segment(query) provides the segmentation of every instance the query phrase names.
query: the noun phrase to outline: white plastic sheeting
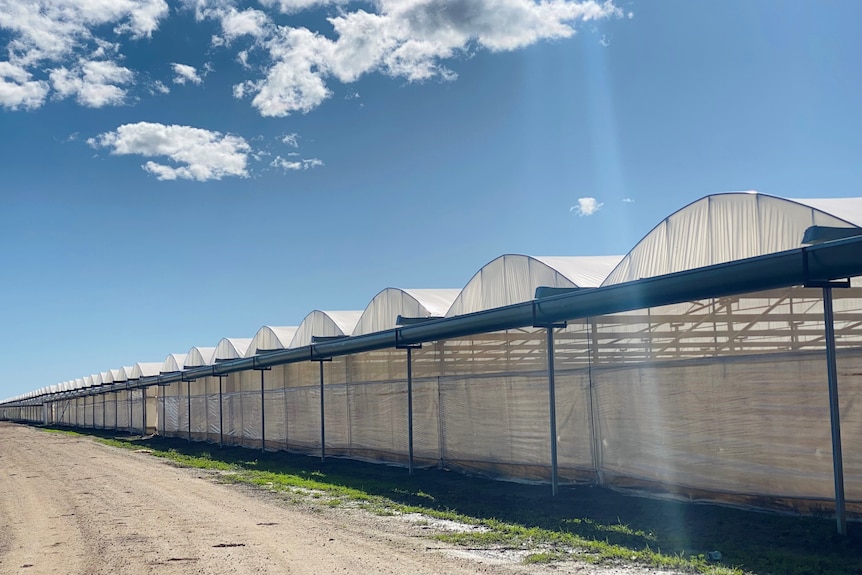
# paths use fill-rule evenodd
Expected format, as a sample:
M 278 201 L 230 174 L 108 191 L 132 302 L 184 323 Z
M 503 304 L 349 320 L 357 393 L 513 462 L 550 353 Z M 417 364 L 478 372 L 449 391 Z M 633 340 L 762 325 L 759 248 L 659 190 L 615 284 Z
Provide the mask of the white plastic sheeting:
M 216 351 L 216 347 L 192 347 L 189 351 L 185 358 L 184 367 L 188 368 L 193 367 L 198 367 L 212 364 L 214 360 L 214 356 Z
M 165 359 L 160 368 L 160 373 L 175 373 L 184 370 L 187 354 L 173 354 L 168 354 Z
M 244 357 L 249 346 L 252 340 L 251 338 L 223 338 L 217 345 L 213 357 L 213 361 L 237 359 Z
M 609 285 L 732 261 L 800 247 L 805 230 L 810 226 L 855 227 L 862 225 L 862 198 L 818 200 L 790 200 L 753 192 L 710 195 L 690 204 L 663 220 L 636 245 L 607 277 L 601 285 Z M 819 210 L 818 206 L 836 210 L 831 214 Z
M 351 335 L 361 335 L 389 329 L 396 327 L 396 320 L 399 315 L 406 317 L 418 318 L 433 317 L 444 317 L 460 293 L 459 289 L 410 289 L 386 288 L 376 295 L 365 309 Z
M 154 362 L 139 362 L 134 365 L 129 379 L 136 380 L 140 379 L 143 377 L 149 377 L 159 375 L 163 364 Z
M 352 334 L 363 312 L 359 311 L 328 311 L 314 310 L 306 316 L 298 327 L 295 335 L 290 345 L 291 348 L 306 346 L 312 343 L 312 337 L 322 337 L 343 336 Z
M 256 354 L 260 351 L 269 351 L 289 348 L 288 347 L 295 336 L 298 326 L 262 326 L 252 339 L 246 350 L 246 357 L 250 357 Z
M 555 332 L 556 408 L 559 474 L 562 481 L 584 481 L 745 505 L 786 507 L 815 512 L 832 507 L 832 461 L 823 336 L 823 304 L 820 290 L 796 287 L 671 305 L 573 321 Z M 505 255 L 483 267 L 457 296 L 454 291 L 383 289 L 363 312 L 311 312 L 296 329 L 263 327 L 255 337 L 263 346 L 221 340 L 219 348 L 193 348 L 184 362 L 187 368 L 269 349 L 307 345 L 313 336 L 359 335 L 393 327 L 396 316 L 457 315 L 532 299 L 536 286 L 593 287 L 797 247 L 808 225 L 850 227 L 862 223 L 862 199 L 790 201 L 760 194 L 734 193 L 705 197 L 665 219 L 624 258 L 539 258 Z M 161 389 L 159 422 L 167 434 L 259 448 L 265 436 L 265 447 L 317 454 L 321 448 L 320 421 L 324 417 L 326 453 L 376 461 L 407 462 L 406 350 L 365 352 L 321 363 L 305 362 L 173 384 Z M 439 465 L 510 479 L 547 481 L 551 475 L 546 331 L 528 328 L 429 343 L 413 351 L 415 464 Z M 850 289 L 834 289 L 846 495 L 851 516 L 862 517 L 862 289 L 856 277 Z M 97 398 L 61 399 L 50 404 L 50 421 L 120 428 L 140 428 L 137 392 L 120 389 Z M 59 385 L 66 390 L 97 383 L 93 376 Z M 102 383 L 124 380 L 126 369 L 101 374 Z M 320 368 L 324 377 L 325 413 L 320 412 Z
M 535 257 L 513 254 L 498 257 L 481 268 L 465 286 L 446 314 L 449 317 L 534 300 L 536 288 L 541 286 L 563 288 L 588 287 L 597 287 L 621 260 L 623 256 L 566 257 Z

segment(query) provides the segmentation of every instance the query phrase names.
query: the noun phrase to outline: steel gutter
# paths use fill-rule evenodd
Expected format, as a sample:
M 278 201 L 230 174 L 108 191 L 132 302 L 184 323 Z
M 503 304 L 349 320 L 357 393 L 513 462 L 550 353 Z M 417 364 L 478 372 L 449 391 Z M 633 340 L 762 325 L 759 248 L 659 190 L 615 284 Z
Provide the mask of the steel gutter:
M 319 360 L 335 357 L 498 331 L 551 324 L 566 321 L 708 298 L 721 297 L 805 284 L 814 281 L 829 281 L 862 275 L 862 237 L 854 237 L 795 249 L 603 287 L 577 291 L 459 316 L 438 319 L 369 334 L 316 343 L 304 347 L 270 351 L 265 354 L 221 362 L 217 364 L 192 368 L 179 372 L 142 378 L 133 385 L 123 385 L 120 389 L 147 387 L 293 363 Z M 98 391 L 80 390 L 75 396 L 98 394 Z

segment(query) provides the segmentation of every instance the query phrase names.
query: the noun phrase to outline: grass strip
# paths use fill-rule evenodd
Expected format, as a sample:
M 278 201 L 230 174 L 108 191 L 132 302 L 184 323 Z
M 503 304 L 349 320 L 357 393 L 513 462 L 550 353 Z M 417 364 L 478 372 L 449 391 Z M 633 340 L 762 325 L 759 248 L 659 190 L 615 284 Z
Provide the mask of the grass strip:
M 475 529 L 437 534 L 435 539 L 472 548 L 522 550 L 525 563 L 550 563 L 571 558 L 599 564 L 632 564 L 712 575 L 858 575 L 862 570 L 862 525 L 851 523 L 846 538 L 835 535 L 833 519 L 760 513 L 711 505 L 701 505 L 628 496 L 598 487 L 562 487 L 560 496 L 552 498 L 546 485 L 525 485 L 467 476 L 436 469 L 422 469 L 410 476 L 403 468 L 332 458 L 322 463 L 319 458 L 282 452 L 267 452 L 157 437 L 129 437 L 90 431 L 76 435 L 91 435 L 109 446 L 146 451 L 179 465 L 217 471 L 221 481 L 252 485 L 282 493 L 292 500 L 335 507 L 354 506 L 381 515 L 418 513 L 430 518 L 457 521 Z M 708 561 L 708 551 L 721 550 L 722 561 Z

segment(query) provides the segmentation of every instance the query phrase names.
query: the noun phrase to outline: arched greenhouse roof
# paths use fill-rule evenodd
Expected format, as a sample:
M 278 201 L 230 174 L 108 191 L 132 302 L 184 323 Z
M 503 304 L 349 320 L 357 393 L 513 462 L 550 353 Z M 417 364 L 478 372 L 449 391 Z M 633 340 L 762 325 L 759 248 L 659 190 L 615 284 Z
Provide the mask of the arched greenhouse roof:
M 114 382 L 116 383 L 125 382 L 134 378 L 131 377 L 134 369 L 133 366 L 124 366 L 118 370 L 119 376 L 114 378 Z
M 452 304 L 460 293 L 460 289 L 410 289 L 386 288 L 377 294 L 365 309 L 351 335 L 361 335 L 389 329 L 396 327 L 396 320 L 399 315 L 406 317 L 441 317 L 445 316 Z
M 255 335 L 248 346 L 245 356 L 250 357 L 261 351 L 284 349 L 288 348 L 298 329 L 298 326 L 262 326 Z
M 622 260 L 601 285 L 610 285 L 772 253 L 800 247 L 805 230 L 812 225 L 845 228 L 862 227 L 862 198 L 791 200 L 754 192 L 733 192 L 706 196 L 684 207 L 666 218 L 648 233 Z
M 161 370 L 163 363 L 149 362 L 137 362 L 133 368 L 130 378 L 136 380 L 145 377 L 158 376 Z
M 517 254 L 506 254 L 493 260 L 481 268 L 470 280 L 453 303 L 446 316 L 450 317 L 523 302 L 534 299 L 536 288 L 541 286 L 562 288 L 597 287 L 621 260 L 622 256 L 535 257 Z
M 330 336 L 343 336 L 352 334 L 363 311 L 328 311 L 314 310 L 307 315 L 298 327 L 289 347 L 293 348 L 311 345 L 313 336 L 325 337 Z
M 243 358 L 253 338 L 223 338 L 216 346 L 213 358 L 213 362 Z
M 186 368 L 197 367 L 210 365 L 214 362 L 215 347 L 197 347 L 197 346 L 190 349 L 184 360 L 183 367 Z
M 174 373 L 182 371 L 188 354 L 179 354 L 173 353 L 167 355 L 160 368 L 160 373 Z

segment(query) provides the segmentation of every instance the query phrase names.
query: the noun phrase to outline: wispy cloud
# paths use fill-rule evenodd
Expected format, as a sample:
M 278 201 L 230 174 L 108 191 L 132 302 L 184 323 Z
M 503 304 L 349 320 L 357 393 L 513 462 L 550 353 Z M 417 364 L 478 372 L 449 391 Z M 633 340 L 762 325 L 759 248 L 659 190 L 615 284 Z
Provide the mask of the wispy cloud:
M 125 155 L 134 154 L 146 157 L 165 158 L 171 161 L 174 165 L 148 161 L 141 167 L 161 180 L 187 179 L 201 181 L 218 180 L 226 176 L 248 177 L 247 162 L 252 147 L 240 137 L 188 126 L 141 122 L 119 126 L 115 131 L 101 134 L 88 140 L 88 144 L 95 149 L 106 148 L 114 155 Z
M 183 85 L 189 82 L 198 85 L 200 85 L 203 81 L 196 68 L 192 66 L 178 63 L 172 63 L 171 65 L 174 72 L 173 82 L 176 84 Z
M 269 164 L 273 167 L 280 168 L 284 170 L 296 171 L 301 170 L 306 170 L 324 165 L 323 161 L 317 158 L 294 160 L 288 160 L 279 156 L 278 156 Z
M 0 105 L 9 108 L 36 108 L 44 104 L 49 95 L 49 84 L 59 99 L 74 95 L 80 104 L 91 107 L 120 104 L 125 100 L 127 84 L 131 83 L 135 73 L 117 64 L 117 44 L 112 43 L 119 37 L 149 38 L 169 11 L 165 0 L 119 0 L 108 2 L 97 0 L 52 0 L 48 2 L 22 2 L 18 0 L 0 0 L 0 30 L 4 31 L 8 61 L 0 64 Z M 34 80 L 31 75 L 39 73 L 44 77 Z
M 295 133 L 291 133 L 283 136 L 282 142 L 291 146 L 291 147 L 298 148 L 299 144 L 298 143 L 299 136 Z
M 590 216 L 596 213 L 604 204 L 599 202 L 593 197 L 584 197 L 582 198 L 578 198 L 577 204 L 570 207 L 570 212 L 574 212 L 581 216 Z
M 635 200 L 627 197 L 622 200 L 623 203 L 635 203 Z
M 15 110 L 20 108 L 29 109 L 40 107 L 48 94 L 49 86 L 47 82 L 39 80 L 32 80 L 32 75 L 22 67 L 8 62 L 0 62 L 0 106 Z

